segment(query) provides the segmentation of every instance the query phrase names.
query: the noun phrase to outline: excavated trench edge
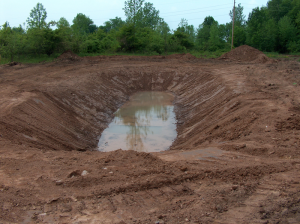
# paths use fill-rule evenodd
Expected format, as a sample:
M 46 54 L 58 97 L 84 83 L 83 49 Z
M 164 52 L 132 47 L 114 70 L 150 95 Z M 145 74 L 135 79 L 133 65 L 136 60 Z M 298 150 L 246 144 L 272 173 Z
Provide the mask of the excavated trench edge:
M 99 137 L 111 121 L 116 110 L 129 99 L 129 96 L 139 91 L 164 91 L 173 93 L 175 97 L 174 107 L 177 123 L 177 137 L 169 149 L 187 149 L 191 146 L 196 146 L 211 139 L 209 134 L 219 120 L 226 117 L 226 113 L 231 113 L 237 106 L 234 93 L 225 87 L 220 78 L 203 71 L 193 74 L 181 73 L 176 70 L 157 73 L 129 71 L 122 70 L 105 73 L 92 73 L 82 85 L 79 91 L 74 85 L 67 88 L 46 91 L 38 90 L 32 91 L 33 96 L 13 109 L 12 113 L 0 120 L 7 126 L 7 136 L 13 143 L 16 136 L 21 137 L 27 145 L 43 149 L 66 150 L 78 150 L 83 151 L 96 149 Z

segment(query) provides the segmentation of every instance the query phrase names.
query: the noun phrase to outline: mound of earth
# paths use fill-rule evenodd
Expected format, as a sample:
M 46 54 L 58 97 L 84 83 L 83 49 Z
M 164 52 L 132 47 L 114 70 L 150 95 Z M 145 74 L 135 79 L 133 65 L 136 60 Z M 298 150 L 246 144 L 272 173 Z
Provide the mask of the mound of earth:
M 250 62 L 264 63 L 270 60 L 263 52 L 259 51 L 259 50 L 247 45 L 243 45 L 241 46 L 236 48 L 222 55 L 219 59 L 227 59 L 235 61 Z
M 59 56 L 58 59 L 58 60 L 63 61 L 80 61 L 82 58 L 77 55 L 70 50 L 66 51 Z
M 7 64 L 10 66 L 14 66 L 19 64 L 20 63 L 14 61 Z
M 182 57 L 183 59 L 192 60 L 197 58 L 193 55 L 189 53 L 188 53 L 182 56 L 184 57 Z

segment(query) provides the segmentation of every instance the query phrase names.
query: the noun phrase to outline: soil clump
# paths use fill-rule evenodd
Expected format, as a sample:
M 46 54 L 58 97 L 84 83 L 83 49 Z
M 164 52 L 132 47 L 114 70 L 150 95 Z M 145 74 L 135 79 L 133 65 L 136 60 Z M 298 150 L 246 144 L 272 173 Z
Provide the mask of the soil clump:
M 233 61 L 248 62 L 265 63 L 270 60 L 265 54 L 257 49 L 254 48 L 247 45 L 242 45 L 222 55 L 219 59 L 223 60 L 225 59 Z
M 57 60 L 64 61 L 79 61 L 83 59 L 77 55 L 70 50 L 68 50 L 66 51 L 59 56 Z

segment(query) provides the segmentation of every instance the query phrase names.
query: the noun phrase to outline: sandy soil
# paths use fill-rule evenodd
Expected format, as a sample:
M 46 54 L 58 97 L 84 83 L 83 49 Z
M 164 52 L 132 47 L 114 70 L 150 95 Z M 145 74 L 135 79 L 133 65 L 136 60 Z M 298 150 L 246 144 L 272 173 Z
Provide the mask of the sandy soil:
M 153 57 L 102 56 L 81 58 L 68 52 L 52 63 L 29 65 L 19 64 L 11 66 L 4 64 L 0 69 L 0 223 L 173 223 L 300 223 L 300 217 L 300 86 L 300 63 L 292 60 L 286 61 L 269 59 L 260 53 L 244 46 L 218 59 L 197 59 L 190 55 L 157 56 Z M 175 96 L 175 103 L 178 135 L 169 151 L 151 154 L 140 152 L 119 150 L 107 153 L 95 151 L 99 137 L 112 119 L 114 113 L 133 93 L 144 90 L 154 90 L 172 92 Z

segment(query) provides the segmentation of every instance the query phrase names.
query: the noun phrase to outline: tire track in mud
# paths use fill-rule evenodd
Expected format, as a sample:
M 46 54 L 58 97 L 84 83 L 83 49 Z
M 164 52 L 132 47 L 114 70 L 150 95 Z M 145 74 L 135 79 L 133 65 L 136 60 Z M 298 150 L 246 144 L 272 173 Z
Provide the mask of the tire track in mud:
M 250 204 L 253 197 L 257 199 L 257 195 L 268 185 L 263 184 L 266 175 L 271 174 L 276 176 L 278 172 L 286 171 L 293 168 L 284 163 L 285 169 L 276 170 L 275 166 L 252 167 L 250 170 L 257 170 L 258 177 L 254 178 L 238 178 L 232 177 L 224 182 L 209 171 L 207 176 L 198 180 L 192 178 L 184 180 L 180 183 L 163 185 L 151 189 L 132 189 L 132 191 L 110 193 L 106 195 L 94 195 L 90 197 L 84 196 L 76 196 L 72 198 L 55 200 L 45 204 L 41 203 L 41 213 L 49 211 L 49 205 L 51 206 L 50 213 L 46 216 L 62 221 L 61 208 L 67 205 L 72 208 L 69 215 L 65 217 L 65 221 L 79 221 L 84 217 L 88 223 L 96 222 L 107 223 L 117 223 L 122 221 L 141 223 L 152 223 L 158 220 L 168 223 L 186 222 L 187 219 L 192 222 L 201 222 L 208 223 L 214 220 L 218 223 L 223 217 L 230 216 L 225 219 L 232 221 L 220 223 L 233 223 L 237 220 L 247 222 L 254 219 L 259 222 L 259 217 L 247 216 L 245 212 L 243 217 L 236 219 L 231 215 L 236 209 L 241 210 L 245 204 Z M 270 189 L 274 188 L 278 188 L 279 183 L 274 182 Z M 82 214 L 76 218 L 71 218 L 78 212 Z M 238 173 L 241 174 L 245 172 L 240 167 Z M 45 221 L 42 217 L 38 217 L 40 221 Z M 252 173 L 247 166 L 248 173 Z M 254 212 L 247 212 L 248 216 Z M 259 209 L 259 203 L 255 209 Z M 246 211 L 250 211 L 248 206 Z M 235 173 L 233 170 L 229 173 Z M 83 204 L 85 206 L 78 206 Z

